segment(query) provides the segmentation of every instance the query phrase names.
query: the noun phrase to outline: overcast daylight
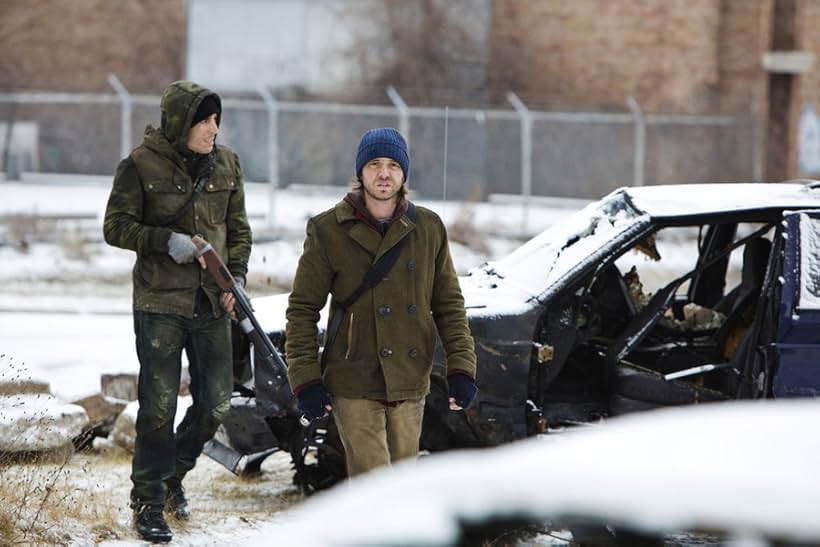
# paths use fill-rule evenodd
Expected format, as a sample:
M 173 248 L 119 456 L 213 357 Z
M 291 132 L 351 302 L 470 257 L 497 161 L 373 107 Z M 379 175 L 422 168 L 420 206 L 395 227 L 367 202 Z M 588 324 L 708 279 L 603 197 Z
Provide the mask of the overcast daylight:
M 820 147 L 820 0 L 0 0 L 0 368 L 0 545 L 538 545 L 779 546 L 820 544 L 813 418 L 820 409 Z

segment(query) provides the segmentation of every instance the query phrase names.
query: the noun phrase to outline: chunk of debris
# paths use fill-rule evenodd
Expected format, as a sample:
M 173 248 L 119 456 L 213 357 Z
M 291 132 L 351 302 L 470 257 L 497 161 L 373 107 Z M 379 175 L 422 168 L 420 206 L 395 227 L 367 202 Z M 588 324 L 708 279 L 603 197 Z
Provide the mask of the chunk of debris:
M 137 400 L 127 404 L 114 421 L 111 433 L 108 438 L 108 443 L 114 445 L 133 453 L 135 444 L 136 428 L 136 420 L 139 407 Z
M 89 424 L 89 418 L 82 406 L 66 403 L 48 394 L 20 394 L 0 397 L 0 451 L 9 452 L 34 452 L 62 448 L 71 444 L 73 439 L 79 436 Z
M 138 397 L 137 385 L 139 377 L 135 374 L 103 374 L 101 377 L 101 391 L 103 395 L 126 401 L 136 401 Z
M 87 433 L 89 437 L 108 436 L 111 432 L 114 423 L 116 419 L 126 406 L 127 403 L 123 400 L 105 396 L 101 394 L 96 394 L 74 402 L 74 403 L 84 408 L 89 418 L 89 424 Z

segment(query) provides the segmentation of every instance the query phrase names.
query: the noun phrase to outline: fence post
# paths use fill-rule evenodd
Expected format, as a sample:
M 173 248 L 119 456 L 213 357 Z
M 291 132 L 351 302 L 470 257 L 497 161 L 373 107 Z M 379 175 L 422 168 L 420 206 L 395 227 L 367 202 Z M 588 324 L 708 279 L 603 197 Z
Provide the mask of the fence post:
M 521 235 L 525 236 L 528 232 L 529 205 L 532 189 L 532 114 L 516 94 L 512 92 L 507 92 L 507 98 L 520 117 L 521 121 L 521 183 L 522 205 L 522 214 Z
M 389 86 L 386 91 L 388 96 L 392 101 L 398 112 L 399 131 L 404 137 L 407 143 L 409 150 L 410 146 L 409 125 L 409 107 L 398 93 L 393 86 Z
M 634 143 L 634 147 L 633 186 L 644 186 L 645 152 L 646 143 L 645 132 L 646 123 L 644 115 L 637 101 L 631 96 L 626 98 L 626 102 L 634 119 L 635 128 Z
M 447 182 L 448 152 L 449 130 L 449 106 L 445 106 L 444 111 L 444 134 L 443 157 L 443 164 L 442 183 L 443 187 L 442 196 L 442 217 L 445 223 L 449 220 L 446 215 L 447 191 Z
M 265 86 L 260 85 L 257 91 L 263 99 L 268 113 L 268 172 L 269 196 L 268 211 L 266 217 L 266 224 L 269 229 L 273 229 L 275 217 L 275 202 L 276 194 L 279 184 L 279 157 L 278 134 L 278 115 L 279 107 L 276 100 Z
M 764 137 L 763 122 L 763 115 L 764 109 L 761 100 L 761 93 L 759 88 L 754 88 L 752 98 L 752 164 L 752 178 L 753 182 L 763 182 Z
M 121 132 L 120 141 L 121 147 L 120 158 L 124 158 L 128 156 L 132 150 L 131 135 L 132 104 L 131 97 L 124 85 L 114 73 L 108 73 L 108 82 L 114 89 L 119 97 L 121 104 Z

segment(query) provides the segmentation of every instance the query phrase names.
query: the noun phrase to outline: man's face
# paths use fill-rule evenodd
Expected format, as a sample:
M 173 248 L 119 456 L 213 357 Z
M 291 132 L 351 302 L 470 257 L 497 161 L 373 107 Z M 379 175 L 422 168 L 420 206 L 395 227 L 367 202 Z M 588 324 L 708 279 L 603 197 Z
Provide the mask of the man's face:
M 218 133 L 217 118 L 217 114 L 213 114 L 191 127 L 188 134 L 187 147 L 193 152 L 200 154 L 209 154 L 214 147 L 215 139 Z
M 380 157 L 369 161 L 364 166 L 362 170 L 362 180 L 365 197 L 381 201 L 388 201 L 394 199 L 403 185 L 404 173 L 399 163 L 390 158 Z

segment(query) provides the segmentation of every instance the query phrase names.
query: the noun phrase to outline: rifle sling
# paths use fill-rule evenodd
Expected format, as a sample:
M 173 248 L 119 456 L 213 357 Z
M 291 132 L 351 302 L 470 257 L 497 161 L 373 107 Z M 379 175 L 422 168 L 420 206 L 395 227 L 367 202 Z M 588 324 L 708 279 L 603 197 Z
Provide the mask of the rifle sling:
M 376 261 L 365 275 L 361 284 L 351 295 L 339 304 L 328 326 L 325 344 L 320 357 L 320 371 L 324 373 L 328 356 L 339 330 L 345 312 L 365 291 L 374 287 L 382 281 L 395 263 L 410 234 L 409 233 Z M 416 222 L 416 210 L 414 204 L 408 201 L 407 215 L 412 221 Z

